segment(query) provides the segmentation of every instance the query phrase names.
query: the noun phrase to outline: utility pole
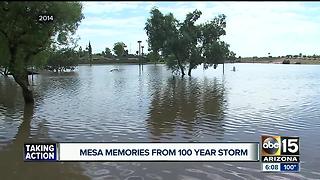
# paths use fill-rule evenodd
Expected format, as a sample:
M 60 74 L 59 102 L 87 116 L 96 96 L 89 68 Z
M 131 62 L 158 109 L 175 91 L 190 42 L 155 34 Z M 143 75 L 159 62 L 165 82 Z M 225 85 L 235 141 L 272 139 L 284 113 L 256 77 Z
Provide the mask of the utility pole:
M 139 45 L 138 54 L 139 61 L 139 65 L 141 65 L 140 51 L 141 47 L 141 42 L 143 41 L 140 40 L 138 41 L 137 41 Z
M 141 46 L 142 50 L 142 55 L 143 57 L 143 52 L 144 46 Z
M 142 57 L 141 55 L 142 61 L 142 66 L 143 64 L 143 57 L 144 53 L 143 52 L 144 46 L 141 46 L 142 50 L 142 55 L 141 53 Z

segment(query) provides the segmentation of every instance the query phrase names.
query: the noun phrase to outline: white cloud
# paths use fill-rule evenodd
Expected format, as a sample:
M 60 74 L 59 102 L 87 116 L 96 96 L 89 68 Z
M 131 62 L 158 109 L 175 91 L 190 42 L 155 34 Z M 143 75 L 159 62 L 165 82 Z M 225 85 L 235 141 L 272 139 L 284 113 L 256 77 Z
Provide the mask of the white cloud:
M 238 37 L 243 36 L 251 40 L 250 35 L 257 32 L 260 36 L 255 37 L 259 42 L 256 47 L 258 50 L 255 52 L 246 52 L 247 54 L 252 55 L 257 52 L 259 56 L 266 55 L 268 50 L 263 50 L 262 47 L 267 47 L 271 51 L 275 52 L 274 55 L 294 54 L 304 49 L 305 45 L 307 45 L 300 40 L 307 39 L 310 37 L 315 37 L 317 33 L 315 30 L 319 29 L 319 25 L 309 21 L 306 21 L 303 15 L 291 12 L 274 12 L 270 11 L 265 13 L 257 13 L 256 17 L 251 16 L 241 15 L 239 21 L 244 22 L 236 26 L 233 24 L 228 28 L 229 32 L 233 32 L 228 37 L 231 42 L 236 42 Z M 250 24 L 254 24 L 255 26 L 254 30 L 246 29 L 246 32 L 240 31 L 251 26 Z M 253 45 L 247 44 L 248 49 Z M 235 28 L 237 27 L 242 27 L 239 29 Z M 237 49 L 241 49 L 240 45 Z
M 95 14 L 108 14 L 112 13 L 119 12 L 126 10 L 140 9 L 141 7 L 146 5 L 146 2 L 122 1 L 119 2 L 115 1 L 113 1 L 108 2 L 83 2 L 84 12 L 84 13 Z
M 183 20 L 186 14 L 196 9 L 201 10 L 203 14 L 198 22 L 204 22 L 213 18 L 219 14 L 224 13 L 227 17 L 227 26 L 226 30 L 227 34 L 223 39 L 229 43 L 232 50 L 242 56 L 265 56 L 270 51 L 272 55 L 279 56 L 277 55 L 295 54 L 301 52 L 305 54 L 317 54 L 317 47 L 320 47 L 320 42 L 315 40 L 320 34 L 320 3 L 313 3 L 312 5 L 304 6 L 309 3 L 295 2 L 164 2 L 84 2 L 84 13 L 86 18 L 79 27 L 79 33 L 82 39 L 85 39 L 83 43 L 90 39 L 94 42 L 101 43 L 96 47 L 105 47 L 105 43 L 100 39 L 108 38 L 108 44 L 112 46 L 113 43 L 119 40 L 132 44 L 132 52 L 138 39 L 145 41 L 147 37 L 143 29 L 150 10 L 155 5 L 164 13 L 172 12 L 177 19 Z
M 136 28 L 143 27 L 144 23 L 144 22 L 146 19 L 145 17 L 141 16 L 136 16 L 138 17 L 120 18 L 114 18 L 110 17 L 106 18 L 96 17 L 89 17 L 82 22 L 83 24 L 81 25 L 86 26 L 96 26 L 108 28 L 108 27 L 119 28 Z
M 112 37 L 117 36 L 122 34 L 121 32 L 112 30 L 104 29 L 98 29 L 86 28 L 82 28 L 77 31 L 77 34 L 83 37 L 94 37 L 99 36 L 100 38 L 105 37 Z
M 310 21 L 310 16 L 307 16 L 304 12 L 308 12 L 308 10 L 302 3 L 296 2 L 291 3 L 283 2 L 239 2 L 235 3 L 227 2 L 208 5 L 206 9 L 203 12 L 202 21 L 211 18 L 219 13 L 223 13 L 227 15 L 227 26 L 226 30 L 227 34 L 223 39 L 227 41 L 231 45 L 231 49 L 243 56 L 252 56 L 256 55 L 265 57 L 270 50 L 273 55 L 278 55 L 293 54 L 302 51 L 310 54 L 315 53 L 315 48 L 310 48 L 310 44 L 314 44 L 314 46 L 320 46 L 312 39 L 319 35 L 320 29 L 320 25 L 315 21 Z M 304 47 L 309 47 L 308 49 Z

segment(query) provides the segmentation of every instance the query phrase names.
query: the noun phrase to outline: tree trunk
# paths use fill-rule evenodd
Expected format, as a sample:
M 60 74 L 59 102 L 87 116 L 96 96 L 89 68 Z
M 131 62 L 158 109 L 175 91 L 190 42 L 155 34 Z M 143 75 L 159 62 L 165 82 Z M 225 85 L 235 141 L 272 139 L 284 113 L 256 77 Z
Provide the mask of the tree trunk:
M 194 66 L 193 67 L 192 63 L 190 63 L 188 72 L 188 76 L 191 76 L 191 72 Z
M 182 76 L 183 78 L 185 74 L 184 71 L 184 70 L 178 55 L 177 53 L 173 53 L 177 59 L 177 62 L 181 72 Z
M 191 72 L 192 68 L 189 67 L 188 74 L 188 76 L 191 76 Z
M 184 71 L 184 70 L 180 62 L 178 60 L 178 64 L 180 68 L 182 75 L 183 78 L 185 74 Z
M 33 104 L 34 102 L 33 93 L 28 81 L 28 72 L 26 68 L 25 68 L 18 70 L 16 69 L 17 51 L 17 44 L 13 44 L 9 47 L 11 58 L 9 64 L 8 71 L 13 74 L 12 75 L 17 83 L 18 84 L 19 84 L 22 89 L 23 96 L 24 98 L 25 104 Z M 25 60 L 24 58 L 24 62 L 29 58 L 27 55 Z
M 22 89 L 23 96 L 24 98 L 25 104 L 33 104 L 34 102 L 33 94 L 30 84 L 29 86 L 28 77 L 27 71 L 24 71 L 20 73 L 13 73 L 13 76 L 15 80 L 20 86 Z

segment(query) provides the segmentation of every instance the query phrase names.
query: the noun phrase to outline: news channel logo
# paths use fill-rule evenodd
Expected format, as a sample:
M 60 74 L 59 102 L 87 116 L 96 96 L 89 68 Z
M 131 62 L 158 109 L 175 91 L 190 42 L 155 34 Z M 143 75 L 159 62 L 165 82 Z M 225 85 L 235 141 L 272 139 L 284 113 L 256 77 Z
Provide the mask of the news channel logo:
M 294 156 L 299 155 L 299 149 L 300 151 L 299 142 L 299 137 L 279 136 L 272 136 L 265 135 L 261 136 L 261 142 L 262 148 L 261 146 L 262 153 L 261 151 L 262 156 L 280 156 L 284 155 L 286 156 L 291 155 L 289 156 L 294 155 Z
M 261 135 L 261 155 L 262 167 L 262 171 L 267 172 L 298 172 L 300 169 L 300 142 L 299 137 L 293 136 L 279 136 Z

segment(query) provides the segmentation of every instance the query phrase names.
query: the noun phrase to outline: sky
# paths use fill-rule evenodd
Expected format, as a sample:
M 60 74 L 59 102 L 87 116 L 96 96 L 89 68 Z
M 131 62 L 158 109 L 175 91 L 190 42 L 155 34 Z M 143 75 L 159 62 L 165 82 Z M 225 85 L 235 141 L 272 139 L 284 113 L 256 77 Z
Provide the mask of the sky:
M 244 1 L 240 2 L 204 1 L 181 1 L 177 2 L 161 1 L 149 1 L 145 2 L 133 1 L 122 1 L 118 2 L 106 1 L 92 2 L 83 2 L 83 13 L 85 17 L 82 21 L 77 31 L 76 36 L 80 37 L 78 44 L 85 48 L 90 40 L 92 47 L 94 53 L 98 53 L 108 47 L 112 50 L 114 43 L 121 41 L 127 45 L 128 53 L 135 53 L 138 49 L 138 45 L 137 41 L 142 40 L 141 44 L 145 46 L 144 53 L 147 49 L 147 36 L 144 29 L 146 21 L 150 16 L 150 11 L 153 7 L 157 7 L 164 14 L 171 12 L 178 20 L 183 21 L 187 13 L 194 11 L 196 8 L 203 13 L 198 21 L 200 23 L 208 21 L 220 14 L 226 14 L 226 35 L 221 38 L 230 45 L 230 50 L 234 51 L 237 56 L 248 57 L 257 56 L 261 57 L 270 55 L 274 56 L 293 55 L 301 53 L 307 55 L 320 54 L 320 2 L 252 2 Z

